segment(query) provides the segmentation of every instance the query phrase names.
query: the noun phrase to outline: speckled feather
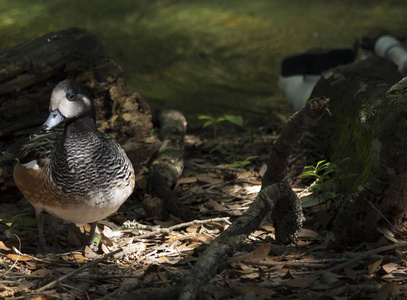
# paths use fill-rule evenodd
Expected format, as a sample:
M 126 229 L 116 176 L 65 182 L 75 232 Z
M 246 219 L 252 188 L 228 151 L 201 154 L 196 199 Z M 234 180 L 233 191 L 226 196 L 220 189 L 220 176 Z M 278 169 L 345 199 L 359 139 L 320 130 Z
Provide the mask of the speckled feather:
M 58 143 L 55 148 L 54 155 L 49 168 L 50 174 L 50 179 L 49 184 L 55 192 L 56 196 L 61 197 L 65 195 L 75 195 L 76 199 L 91 197 L 102 192 L 111 198 L 112 187 L 125 187 L 134 184 L 134 175 L 130 163 L 125 155 L 123 150 L 119 145 L 102 133 L 97 132 L 79 132 L 74 135 L 69 136 L 63 143 Z
M 48 164 L 51 154 L 51 152 L 54 148 L 57 141 L 62 139 L 63 132 L 62 128 L 57 128 L 52 131 L 39 134 L 33 134 L 27 142 L 22 146 L 19 154 L 18 155 L 18 160 L 21 164 L 25 164 L 30 162 L 36 160 L 39 167 L 45 167 L 45 164 Z

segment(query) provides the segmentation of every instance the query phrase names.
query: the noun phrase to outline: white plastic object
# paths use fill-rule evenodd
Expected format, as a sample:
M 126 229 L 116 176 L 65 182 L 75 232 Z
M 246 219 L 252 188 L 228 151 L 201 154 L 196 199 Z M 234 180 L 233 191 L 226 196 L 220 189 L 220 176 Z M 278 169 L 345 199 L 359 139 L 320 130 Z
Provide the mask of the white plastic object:
M 282 92 L 287 100 L 288 104 L 292 106 L 295 111 L 297 111 L 303 108 L 310 97 L 311 93 L 317 82 L 321 77 L 321 75 L 296 75 L 294 76 L 280 77 L 278 82 L 279 88 Z
M 382 57 L 387 58 L 394 62 L 398 67 L 399 72 L 403 73 L 403 76 L 407 75 L 407 52 L 403 45 L 395 38 L 389 35 L 383 35 L 376 41 L 374 49 L 376 54 Z

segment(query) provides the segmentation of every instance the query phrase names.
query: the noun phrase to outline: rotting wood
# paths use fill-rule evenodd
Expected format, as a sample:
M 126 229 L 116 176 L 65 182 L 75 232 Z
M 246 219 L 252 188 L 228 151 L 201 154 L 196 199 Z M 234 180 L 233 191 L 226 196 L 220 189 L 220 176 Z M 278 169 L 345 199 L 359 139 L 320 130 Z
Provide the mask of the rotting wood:
M 163 205 L 159 202 L 152 207 L 150 202 L 145 200 L 144 207 L 148 206 L 147 211 L 152 211 L 150 217 L 158 217 L 161 219 L 166 219 L 170 213 L 174 215 L 178 218 L 184 221 L 190 221 L 196 218 L 195 214 L 184 205 L 178 198 L 172 189 L 175 185 L 184 168 L 184 163 L 183 159 L 184 151 L 184 141 L 187 123 L 185 117 L 179 110 L 172 108 L 163 108 L 158 114 L 158 119 L 160 127 L 160 131 L 159 135 L 162 143 L 160 148 L 157 152 L 151 164 L 149 175 L 149 182 L 152 190 L 157 194 Z

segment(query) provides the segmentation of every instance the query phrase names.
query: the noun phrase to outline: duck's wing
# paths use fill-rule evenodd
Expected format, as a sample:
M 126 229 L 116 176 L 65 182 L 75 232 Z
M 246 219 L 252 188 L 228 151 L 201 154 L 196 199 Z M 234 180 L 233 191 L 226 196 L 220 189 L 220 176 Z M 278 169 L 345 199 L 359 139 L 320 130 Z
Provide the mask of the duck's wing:
M 18 160 L 18 157 L 22 147 L 29 139 L 26 137 L 20 137 L 9 146 L 8 146 L 6 150 L 2 152 L 3 155 L 8 158 L 14 160 Z
M 57 129 L 52 131 L 44 133 L 37 134 L 33 134 L 30 138 L 21 148 L 20 152 L 18 156 L 18 160 L 21 165 L 28 165 L 32 164 L 41 167 L 49 161 L 51 154 L 57 143 L 61 140 L 63 133 L 63 129 Z

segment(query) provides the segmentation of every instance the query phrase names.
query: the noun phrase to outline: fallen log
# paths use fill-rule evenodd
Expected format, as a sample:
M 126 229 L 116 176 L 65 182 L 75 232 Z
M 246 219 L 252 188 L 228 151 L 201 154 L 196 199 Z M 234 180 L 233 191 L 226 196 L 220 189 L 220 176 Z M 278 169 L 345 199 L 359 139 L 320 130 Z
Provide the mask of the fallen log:
M 149 172 L 149 182 L 151 190 L 157 195 L 161 201 L 144 201 L 143 205 L 149 217 L 157 217 L 161 219 L 166 219 L 170 213 L 174 215 L 178 218 L 184 221 L 190 221 L 196 218 L 195 214 L 179 201 L 178 197 L 172 189 L 175 185 L 184 168 L 183 153 L 184 155 L 184 140 L 186 132 L 186 127 L 187 123 L 185 117 L 179 110 L 172 108 L 164 108 L 158 112 L 158 121 L 160 129 L 159 135 L 162 143 L 153 160 Z
M 406 120 L 407 110 L 407 78 L 402 79 L 395 65 L 389 61 L 376 56 L 331 70 L 323 76 L 314 89 L 312 97 L 323 95 L 331 99 L 330 106 L 331 116 L 326 116 L 312 129 L 329 160 L 336 163 L 344 159 L 341 168 L 344 175 L 351 173 L 357 174 L 356 177 L 342 177 L 338 184 L 335 192 L 345 195 L 334 223 L 335 238 L 340 242 L 350 244 L 366 241 L 375 241 L 380 235 L 376 227 L 388 227 L 395 235 L 404 230 L 407 213 L 407 161 L 406 157 L 407 141 L 407 124 Z

